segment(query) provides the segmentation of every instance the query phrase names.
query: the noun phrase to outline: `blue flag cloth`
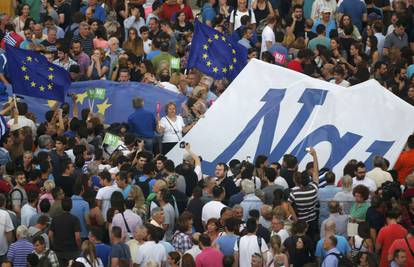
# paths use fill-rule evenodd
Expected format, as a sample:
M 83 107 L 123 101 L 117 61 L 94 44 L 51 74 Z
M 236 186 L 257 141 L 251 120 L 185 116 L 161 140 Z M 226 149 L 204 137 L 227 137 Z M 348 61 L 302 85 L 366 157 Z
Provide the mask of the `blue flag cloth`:
M 58 66 L 48 62 L 46 58 L 38 52 L 17 48 L 7 45 L 6 48 L 6 54 L 8 65 L 8 71 L 13 90 L 13 93 L 51 100 L 56 100 L 64 102 L 65 97 L 65 93 L 70 86 L 71 82 L 69 73 L 64 69 Z
M 227 78 L 231 80 L 234 79 L 247 63 L 247 49 L 239 44 L 234 42 L 230 37 L 226 36 L 210 27 L 195 20 L 195 28 L 192 40 L 188 63 L 187 68 L 196 68 L 208 75 L 216 79 Z
M 77 99 L 76 103 L 78 107 L 79 111 L 88 107 L 89 109 L 93 102 L 93 112 L 101 114 L 104 118 L 106 123 L 110 124 L 116 122 L 127 122 L 129 115 L 134 112 L 131 100 L 135 97 L 141 97 L 144 101 L 144 108 L 156 115 L 157 113 L 157 105 L 159 104 L 161 108 L 161 116 L 164 116 L 164 106 L 171 102 L 176 103 L 178 115 L 181 111 L 181 106 L 187 99 L 184 95 L 175 93 L 164 88 L 157 87 L 153 85 L 135 82 L 130 82 L 122 83 L 104 80 L 93 80 L 95 81 L 73 82 L 66 94 L 65 100 L 71 107 L 71 117 L 73 113 L 73 100 L 67 95 L 76 95 Z M 55 104 L 55 100 L 46 100 L 25 96 L 22 101 L 28 104 L 30 112 L 34 113 L 39 122 L 45 121 L 45 113 Z M 95 92 L 93 95 L 91 92 Z

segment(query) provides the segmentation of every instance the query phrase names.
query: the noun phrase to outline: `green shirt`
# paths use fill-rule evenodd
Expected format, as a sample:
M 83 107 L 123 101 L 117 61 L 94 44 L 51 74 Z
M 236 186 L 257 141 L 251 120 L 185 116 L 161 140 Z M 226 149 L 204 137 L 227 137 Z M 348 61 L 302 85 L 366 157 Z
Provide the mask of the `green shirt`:
M 22 3 L 30 6 L 30 15 L 36 22 L 40 22 L 40 7 L 41 1 L 39 0 L 23 0 Z
M 370 204 L 365 202 L 361 204 L 355 203 L 354 202 L 350 210 L 350 217 L 357 220 L 358 222 L 365 221 L 366 219 L 366 215 L 367 211 L 370 206 Z

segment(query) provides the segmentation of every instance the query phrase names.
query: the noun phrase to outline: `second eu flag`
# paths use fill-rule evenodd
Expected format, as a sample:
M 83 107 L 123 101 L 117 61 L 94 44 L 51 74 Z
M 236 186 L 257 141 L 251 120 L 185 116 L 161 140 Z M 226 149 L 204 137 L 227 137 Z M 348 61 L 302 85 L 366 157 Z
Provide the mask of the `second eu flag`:
M 38 52 L 15 48 L 8 45 L 6 47 L 6 54 L 8 66 L 8 73 L 12 83 L 13 93 L 23 95 L 46 99 L 55 100 L 64 102 L 65 92 L 69 89 L 71 82 L 69 73 L 64 69 L 47 61 L 45 57 Z
M 221 33 L 206 25 L 201 23 L 197 19 L 195 22 L 195 28 L 192 40 L 187 68 L 196 68 L 208 75 L 216 79 L 227 78 L 231 80 L 234 79 L 247 63 L 247 49 L 237 43 L 235 43 Z

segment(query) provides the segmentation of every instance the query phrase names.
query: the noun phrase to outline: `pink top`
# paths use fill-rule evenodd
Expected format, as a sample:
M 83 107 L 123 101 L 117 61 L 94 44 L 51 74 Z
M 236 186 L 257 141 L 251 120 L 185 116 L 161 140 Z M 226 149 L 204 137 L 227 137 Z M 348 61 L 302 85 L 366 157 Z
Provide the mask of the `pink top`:
M 41 201 L 44 199 L 48 199 L 50 203 L 51 206 L 54 202 L 54 199 L 51 193 L 45 193 L 41 195 L 39 199 L 38 209 L 40 212 L 40 206 L 39 206 Z
M 95 38 L 93 40 L 93 44 L 95 49 L 100 48 L 101 48 L 105 49 L 109 47 L 108 42 L 107 40 L 102 40 Z
M 203 249 L 201 253 L 196 256 L 196 267 L 218 267 L 223 266 L 223 255 L 220 251 L 216 249 L 211 247 L 208 247 Z

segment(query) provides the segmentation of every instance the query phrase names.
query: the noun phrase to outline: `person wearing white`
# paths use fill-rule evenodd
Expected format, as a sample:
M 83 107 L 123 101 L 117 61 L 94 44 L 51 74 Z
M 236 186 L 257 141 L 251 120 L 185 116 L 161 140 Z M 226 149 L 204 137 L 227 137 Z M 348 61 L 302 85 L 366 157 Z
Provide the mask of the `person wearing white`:
M 331 11 L 331 15 L 330 19 L 333 20 L 335 20 L 335 16 L 337 7 L 337 5 L 336 1 L 332 0 L 315 0 L 312 6 L 311 17 L 314 21 L 319 18 L 322 10 L 324 9 L 328 9 Z
M 289 235 L 288 231 L 284 228 L 284 222 L 282 219 L 275 217 L 272 219 L 271 232 L 271 236 L 276 235 L 278 235 L 281 239 L 282 244 L 289 236 Z
M 125 31 L 125 36 L 129 36 L 127 34 L 129 29 L 133 27 L 136 28 L 137 31 L 139 36 L 140 36 L 140 28 L 146 25 L 145 22 L 144 17 L 143 19 L 140 15 L 139 9 L 136 7 L 135 7 L 131 9 L 131 16 L 125 19 L 123 23 L 124 23 Z
M 247 0 L 238 0 L 237 9 L 233 10 L 230 15 L 230 30 L 233 31 L 238 29 L 241 25 L 241 18 L 245 15 L 250 16 L 250 23 L 252 24 L 256 24 L 256 21 L 254 13 L 252 9 L 248 9 L 247 4 Z
M 347 214 L 348 215 L 350 214 L 350 210 L 354 201 L 354 197 L 352 193 L 353 186 L 352 183 L 352 177 L 348 175 L 346 175 L 341 178 L 342 186 L 342 191 L 339 192 L 335 194 L 334 199 L 338 201 L 341 205 L 343 214 Z
M 0 256 L 5 256 L 7 253 L 8 247 L 8 243 L 12 241 L 12 232 L 14 228 L 11 218 L 8 212 L 4 210 L 0 209 Z M 1 203 L 0 204 L 1 209 L 5 206 L 6 202 L 6 198 L 2 194 L 0 200 L 3 202 Z
M 101 184 L 105 187 L 100 188 L 97 193 L 96 198 L 98 206 L 101 208 L 103 217 L 104 217 L 105 221 L 106 221 L 107 216 L 107 212 L 111 206 L 110 201 L 112 194 L 116 191 L 123 192 L 119 188 L 113 185 L 112 177 L 111 176 L 109 172 L 102 172 L 100 176 L 100 180 Z
M 85 267 L 104 267 L 103 264 L 102 260 L 98 257 L 96 255 L 96 251 L 95 244 L 88 240 L 84 240 L 81 247 L 82 252 L 80 257 L 76 258 L 75 262 L 80 262 L 81 264 L 82 262 Z
M 216 186 L 215 186 L 212 191 L 213 196 L 213 200 L 208 202 L 203 206 L 202 211 L 202 221 L 204 224 L 211 218 L 215 218 L 219 219 L 222 208 L 226 207 L 226 205 L 225 205 L 221 202 L 225 195 L 224 189 L 222 187 Z
M 382 184 L 387 181 L 393 181 L 393 179 L 390 173 L 386 171 L 383 170 L 383 168 L 386 168 L 384 159 L 380 156 L 375 156 L 373 162 L 374 167 L 371 171 L 367 172 L 367 176 L 371 178 L 376 184 L 377 188 L 381 187 Z
M 266 243 L 263 238 L 256 236 L 257 224 L 255 219 L 251 218 L 247 220 L 246 227 L 248 233 L 237 241 L 234 246 L 235 256 L 234 254 L 235 260 L 235 266 L 244 267 L 251 267 L 251 262 L 252 256 L 256 253 L 261 254 L 262 258 L 266 258 L 266 254 L 268 250 Z
M 185 134 L 187 132 L 187 128 L 182 117 L 176 114 L 176 104 L 173 102 L 171 102 L 166 105 L 165 110 L 166 116 L 162 117 L 157 126 L 157 132 L 162 134 L 162 154 L 165 155 L 179 142 L 181 141 L 183 133 Z
M 36 205 L 35 203 L 34 205 L 32 204 L 28 203 L 24 205 L 21 210 L 21 224 L 26 226 L 29 227 L 30 219 L 32 216 L 37 214 Z
M 268 51 L 273 44 L 275 44 L 275 38 L 274 29 L 276 22 L 276 18 L 272 16 L 267 18 L 267 24 L 263 30 L 262 34 L 261 53 Z
M 157 239 L 157 235 L 156 231 L 155 226 L 153 226 L 148 228 L 148 235 L 150 240 L 145 242 L 140 247 L 138 251 L 136 261 L 139 266 L 145 266 L 146 263 L 152 260 L 161 264 L 163 267 L 167 259 L 167 254 L 165 249 L 163 245 L 159 243 Z
M 352 181 L 353 187 L 354 189 L 357 185 L 361 185 L 361 184 L 367 187 L 371 193 L 375 192 L 377 188 L 376 183 L 371 179 L 367 177 L 366 176 L 366 171 L 364 163 L 360 162 L 356 164 L 356 167 L 355 176 Z

